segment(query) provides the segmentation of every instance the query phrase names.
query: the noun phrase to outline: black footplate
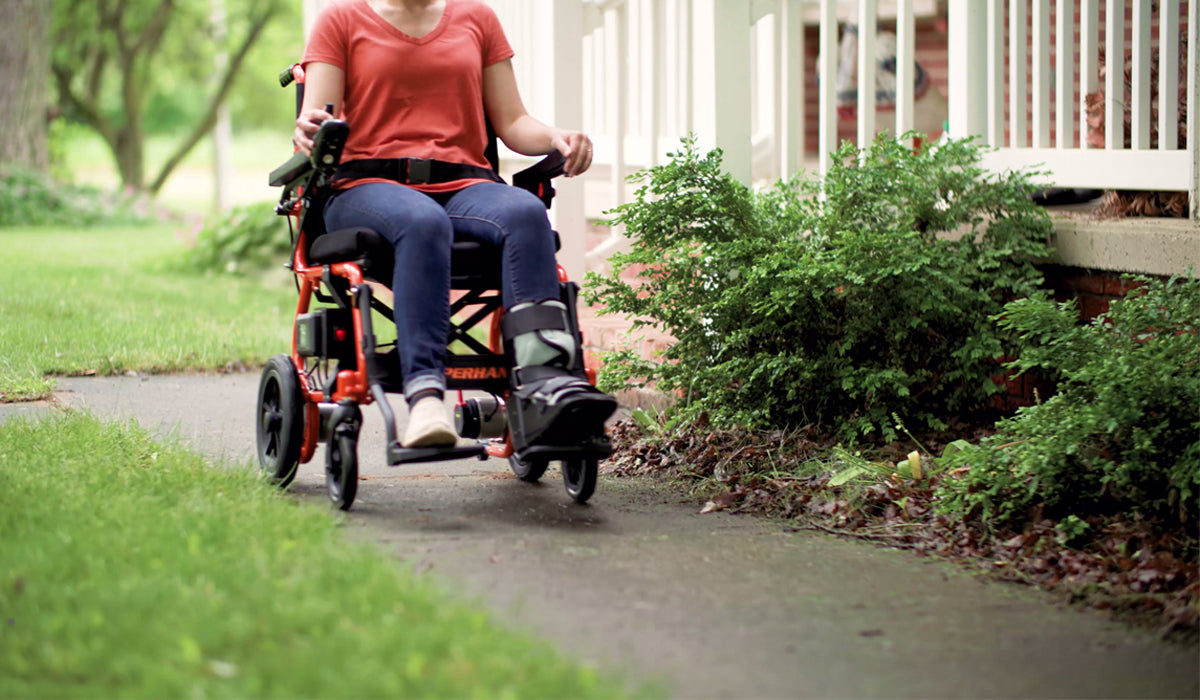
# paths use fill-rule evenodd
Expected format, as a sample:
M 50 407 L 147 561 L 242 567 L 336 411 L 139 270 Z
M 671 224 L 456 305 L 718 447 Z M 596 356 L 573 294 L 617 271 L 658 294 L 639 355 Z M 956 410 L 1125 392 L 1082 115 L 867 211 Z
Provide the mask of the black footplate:
M 612 445 L 607 439 L 597 438 L 577 445 L 568 446 L 556 445 L 532 445 L 518 451 L 518 457 L 523 460 L 535 459 L 542 460 L 594 459 L 598 460 L 606 458 L 612 454 Z
M 450 446 L 419 448 L 405 448 L 397 443 L 388 446 L 387 455 L 388 466 L 394 466 L 426 462 L 445 461 L 470 458 L 474 457 L 482 461 L 487 459 L 486 447 L 481 444 L 458 446 Z

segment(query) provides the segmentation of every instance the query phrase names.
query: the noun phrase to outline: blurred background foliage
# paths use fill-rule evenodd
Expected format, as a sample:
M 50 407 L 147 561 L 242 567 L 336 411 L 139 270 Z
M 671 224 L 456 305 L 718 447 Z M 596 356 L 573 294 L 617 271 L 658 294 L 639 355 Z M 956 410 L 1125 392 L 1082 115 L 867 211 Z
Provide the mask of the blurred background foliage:
M 291 93 L 278 89 L 277 74 L 300 57 L 304 45 L 300 4 L 276 0 L 77 0 L 55 3 L 52 29 L 51 134 L 52 172 L 61 176 L 95 169 L 97 159 L 112 165 L 124 187 L 157 195 L 180 165 L 197 160 L 193 153 L 207 139 L 222 100 L 229 109 L 235 137 L 263 129 L 289 134 L 294 108 Z M 105 158 L 94 152 L 82 157 L 76 151 L 88 148 L 89 131 L 109 152 Z M 224 2 L 224 22 L 213 10 Z
M 244 43 L 248 46 L 223 97 L 233 127 L 233 181 L 225 186 L 233 193 L 233 207 L 272 200 L 279 194 L 266 185 L 267 173 L 291 154 L 289 141 L 294 115 L 294 92 L 279 88 L 278 74 L 302 56 L 304 41 L 301 3 L 284 0 L 223 0 L 226 14 L 224 39 L 212 14 L 219 0 L 59 0 L 53 4 L 48 37 L 50 60 L 59 69 L 46 80 L 49 170 L 9 162 L 0 172 L 0 180 L 12 192 L 21 192 L 28 206 L 16 207 L 0 219 L 0 226 L 79 220 L 80 202 L 92 202 L 99 219 L 129 220 L 129 205 L 155 219 L 183 217 L 192 227 L 189 240 L 201 226 L 197 219 L 216 213 L 213 138 L 204 126 L 220 88 L 221 53 L 234 57 Z M 139 144 L 122 164 L 119 145 L 132 139 Z
M 167 29 L 152 69 L 146 73 L 147 109 L 142 118 L 147 135 L 175 135 L 196 120 L 208 108 L 206 87 L 212 78 L 218 45 L 214 37 L 208 0 L 175 0 L 176 14 Z M 263 128 L 281 128 L 289 131 L 294 115 L 294 104 L 280 91 L 280 100 L 263 99 L 265 88 L 278 86 L 277 77 L 280 71 L 300 58 L 304 44 L 300 3 L 277 2 L 272 16 L 248 54 L 227 101 L 236 131 L 250 131 Z M 71 3 L 55 3 L 54 25 L 56 33 L 70 27 L 71 32 L 94 32 L 94 22 L 89 24 L 86 16 L 79 16 Z M 226 0 L 229 29 L 228 45 L 240 37 L 238 29 L 247 21 L 246 9 L 259 0 Z M 115 120 L 123 119 L 117 80 L 108 75 L 102 95 L 104 115 Z M 158 0 L 129 0 L 126 4 L 130 13 L 147 13 L 159 4 Z M 80 123 L 82 116 L 60 101 L 61 116 L 71 122 Z M 70 47 L 59 44 L 54 47 L 54 57 L 62 62 L 71 60 Z M 89 40 L 112 44 L 112 38 L 91 36 Z

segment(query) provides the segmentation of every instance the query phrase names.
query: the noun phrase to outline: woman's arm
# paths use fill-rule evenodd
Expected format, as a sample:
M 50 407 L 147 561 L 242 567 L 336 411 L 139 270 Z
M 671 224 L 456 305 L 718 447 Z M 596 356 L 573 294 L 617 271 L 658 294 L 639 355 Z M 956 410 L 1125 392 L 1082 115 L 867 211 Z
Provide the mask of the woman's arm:
M 305 84 L 304 97 L 300 114 L 297 119 L 292 142 L 306 155 L 311 155 L 313 144 L 313 138 L 320 126 L 325 120 L 334 118 L 342 102 L 344 95 L 345 74 L 343 70 L 331 64 L 315 62 L 307 65 L 305 71 Z M 334 105 L 333 114 L 326 111 L 325 106 L 330 104 Z
M 543 155 L 556 150 L 562 153 L 566 158 L 564 169 L 567 176 L 579 175 L 586 171 L 592 163 L 592 144 L 589 138 L 581 132 L 561 129 L 543 124 L 528 114 L 520 96 L 511 60 L 505 60 L 485 68 L 483 72 L 483 91 L 485 108 L 498 137 L 512 150 L 523 155 Z

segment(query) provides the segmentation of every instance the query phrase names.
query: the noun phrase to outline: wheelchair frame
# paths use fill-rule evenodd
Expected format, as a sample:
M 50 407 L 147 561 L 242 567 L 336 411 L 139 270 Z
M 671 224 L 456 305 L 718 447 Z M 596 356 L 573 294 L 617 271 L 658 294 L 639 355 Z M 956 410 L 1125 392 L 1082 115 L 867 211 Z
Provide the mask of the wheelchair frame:
M 373 285 L 391 286 L 391 245 L 368 228 L 327 232 L 322 211 L 349 130 L 343 121 L 330 120 L 319 130 L 311 158 L 298 152 L 271 174 L 270 185 L 284 188 L 275 213 L 288 217 L 293 246 L 290 264 L 299 293 L 290 355 L 273 355 L 263 370 L 258 396 L 257 437 L 259 461 L 264 471 L 282 488 L 293 480 L 300 464 L 311 461 L 319 443 L 326 443 L 326 484 L 333 505 L 348 511 L 358 491 L 357 439 L 362 423 L 360 405 L 379 404 L 387 436 L 386 458 L 389 466 L 461 458 L 507 458 L 514 473 L 524 481 L 537 482 L 552 460 L 560 460 L 567 493 L 577 502 L 586 502 L 595 490 L 599 460 L 611 454 L 611 446 L 603 435 L 574 447 L 528 447 L 514 451 L 514 420 L 506 420 L 499 435 L 496 415 L 504 415 L 514 361 L 500 331 L 503 312 L 497 261 L 487 259 L 488 248 L 474 242 L 456 241 L 452 258 L 451 330 L 447 342 L 446 387 L 460 392 L 455 421 L 459 436 L 480 438 L 478 444 L 414 449 L 401 447 L 396 437 L 395 415 L 385 394 L 404 391 L 395 348 L 379 353 L 372 310 L 391 320 L 393 309 L 377 297 Z M 555 153 L 513 177 L 513 184 L 533 192 L 549 208 L 554 195 L 551 179 L 562 172 L 562 155 Z M 561 299 L 568 309 L 568 323 L 577 343 L 576 367 L 583 368 L 583 346 L 576 313 L 578 288 L 557 265 Z M 296 64 L 279 76 L 282 86 L 296 82 L 298 111 L 303 97 L 303 70 Z M 494 137 L 489 127 L 488 159 L 498 171 Z M 487 344 L 479 342 L 469 331 L 487 323 Z M 487 391 L 491 398 L 463 400 L 463 390 Z M 461 354 L 449 349 L 456 341 L 471 352 Z M 595 372 L 585 368 L 584 375 L 594 386 Z M 313 255 L 318 240 L 325 250 Z

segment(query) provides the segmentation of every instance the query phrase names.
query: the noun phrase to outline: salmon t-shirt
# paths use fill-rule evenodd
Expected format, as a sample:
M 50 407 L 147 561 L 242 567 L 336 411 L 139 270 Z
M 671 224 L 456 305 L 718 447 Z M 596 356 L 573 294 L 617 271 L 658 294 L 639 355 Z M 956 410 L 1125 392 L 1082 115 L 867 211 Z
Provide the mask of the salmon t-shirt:
M 345 72 L 345 93 L 341 116 L 351 128 L 342 156 L 342 162 L 361 159 L 429 158 L 490 168 L 484 154 L 488 142 L 482 92 L 482 69 L 512 57 L 514 53 L 493 10 L 481 0 L 447 0 L 441 20 L 431 32 L 419 38 L 406 35 L 374 11 L 366 0 L 334 0 L 317 17 L 301 65 L 317 62 L 335 65 Z M 446 192 L 488 180 L 470 179 L 412 186 L 424 192 Z M 351 183 L 384 182 L 388 180 L 366 179 Z

